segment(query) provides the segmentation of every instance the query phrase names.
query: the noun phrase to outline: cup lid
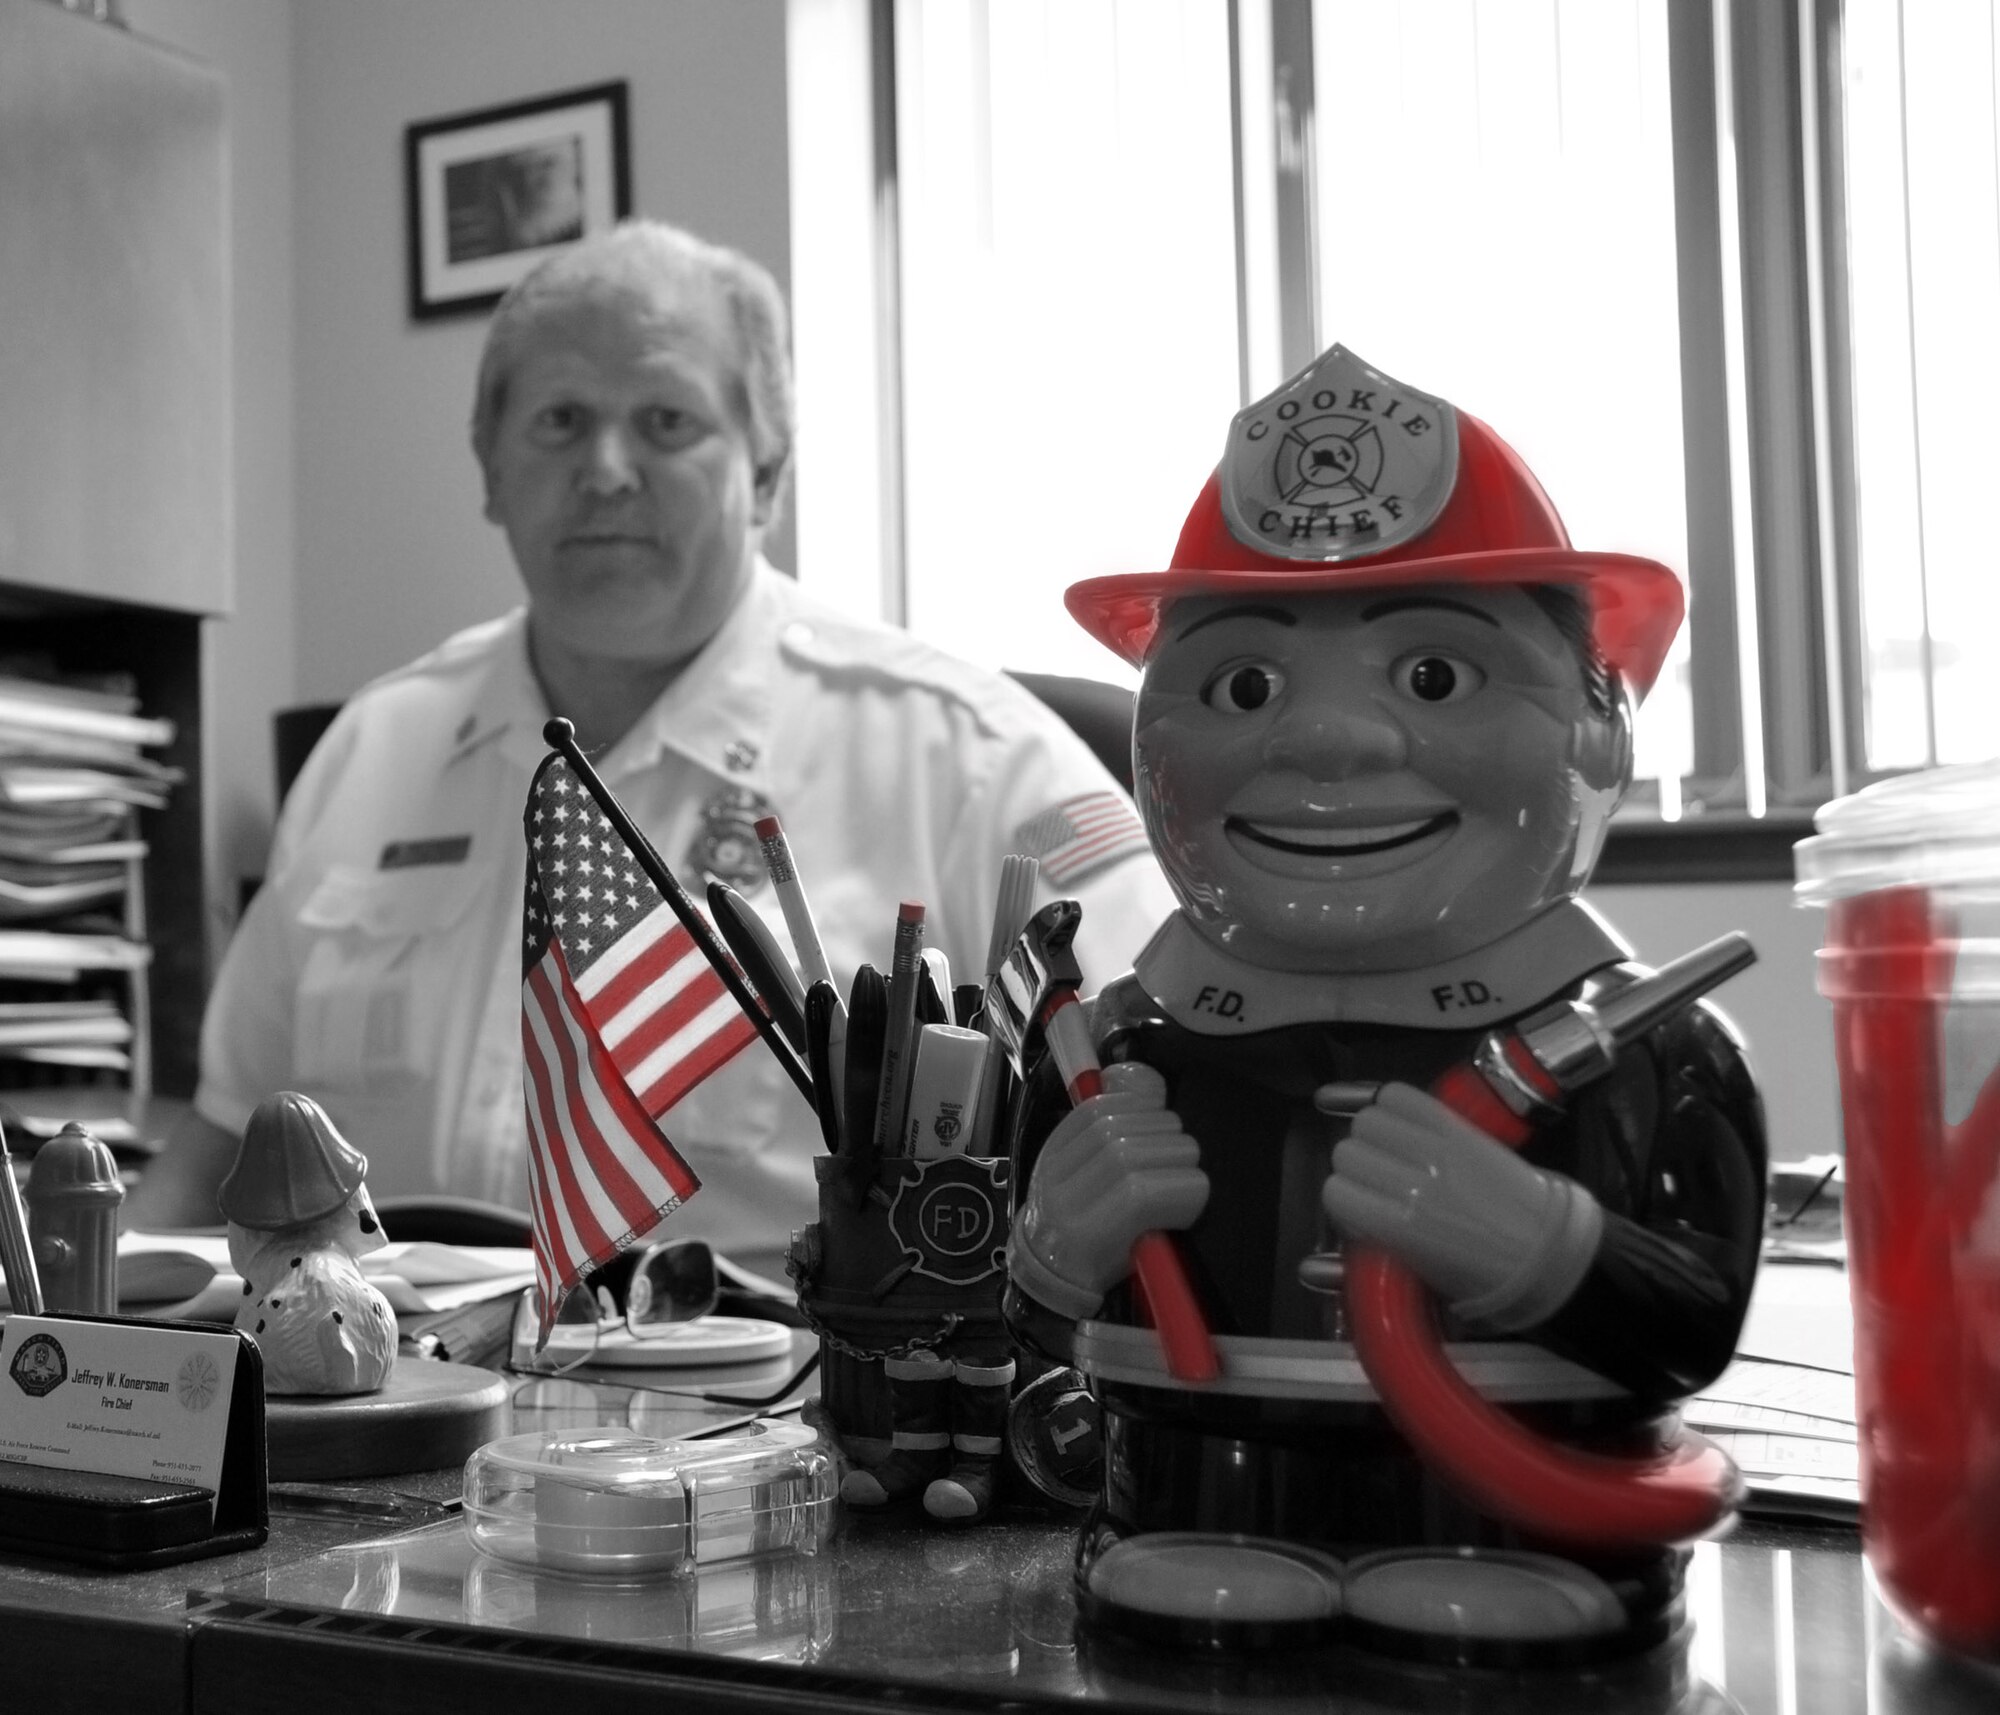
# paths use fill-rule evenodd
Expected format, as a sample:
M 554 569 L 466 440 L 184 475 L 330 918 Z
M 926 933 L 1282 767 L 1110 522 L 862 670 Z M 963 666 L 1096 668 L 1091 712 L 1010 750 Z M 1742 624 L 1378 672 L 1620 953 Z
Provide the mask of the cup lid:
M 1800 905 L 1819 906 L 1837 899 L 1892 886 L 1984 887 L 2000 893 L 2000 759 L 1978 763 L 1934 768 L 1886 779 L 1823 806 L 1815 816 L 1816 833 L 1795 845 L 1795 898 Z

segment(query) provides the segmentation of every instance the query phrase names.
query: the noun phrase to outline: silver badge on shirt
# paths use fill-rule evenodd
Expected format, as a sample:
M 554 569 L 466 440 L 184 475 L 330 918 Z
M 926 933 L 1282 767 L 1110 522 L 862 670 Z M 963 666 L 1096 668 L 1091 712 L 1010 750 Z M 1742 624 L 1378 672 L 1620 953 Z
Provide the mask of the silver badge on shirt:
M 774 811 L 771 803 L 760 793 L 744 787 L 726 787 L 715 794 L 701 808 L 701 823 L 688 850 L 686 865 L 690 870 L 726 883 L 747 896 L 763 886 L 768 878 L 754 824 Z
M 1428 529 L 1453 492 L 1458 462 L 1455 411 L 1448 402 L 1395 381 L 1337 345 L 1315 364 L 1233 418 L 1222 463 L 1221 498 L 1229 530 L 1238 540 L 1265 553 L 1294 560 L 1335 562 L 1392 548 Z

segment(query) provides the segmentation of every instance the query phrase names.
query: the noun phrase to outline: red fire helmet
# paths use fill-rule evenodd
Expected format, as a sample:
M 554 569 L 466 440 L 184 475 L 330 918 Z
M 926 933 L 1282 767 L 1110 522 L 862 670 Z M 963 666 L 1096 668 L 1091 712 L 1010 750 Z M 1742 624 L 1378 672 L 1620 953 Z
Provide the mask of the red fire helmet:
M 1144 666 L 1168 604 L 1181 596 L 1217 593 L 1280 595 L 1440 583 L 1575 586 L 1588 600 L 1596 647 L 1638 700 L 1652 687 L 1684 614 L 1680 579 L 1665 564 L 1633 555 L 1575 551 L 1552 503 L 1520 456 L 1486 424 L 1444 401 L 1392 380 L 1336 345 L 1311 367 L 1234 418 L 1223 460 L 1198 494 L 1167 570 L 1089 578 L 1066 591 L 1066 606 L 1086 630 L 1134 665 Z

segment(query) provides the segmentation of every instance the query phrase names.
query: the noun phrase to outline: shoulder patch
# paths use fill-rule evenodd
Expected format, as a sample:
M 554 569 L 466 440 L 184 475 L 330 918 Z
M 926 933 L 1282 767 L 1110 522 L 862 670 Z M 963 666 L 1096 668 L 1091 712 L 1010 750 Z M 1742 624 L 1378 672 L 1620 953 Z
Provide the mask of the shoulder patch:
M 1088 792 L 1065 799 L 1019 825 L 1013 832 L 1011 849 L 1038 859 L 1044 876 L 1057 887 L 1073 886 L 1118 861 L 1149 849 L 1144 829 L 1131 803 L 1115 791 Z

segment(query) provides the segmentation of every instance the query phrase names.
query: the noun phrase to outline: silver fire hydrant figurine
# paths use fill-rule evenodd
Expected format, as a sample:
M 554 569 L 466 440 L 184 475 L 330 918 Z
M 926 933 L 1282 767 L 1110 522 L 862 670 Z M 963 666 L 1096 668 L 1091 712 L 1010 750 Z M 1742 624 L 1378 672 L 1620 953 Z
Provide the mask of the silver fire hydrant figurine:
M 111 1149 L 74 1121 L 36 1152 L 25 1187 L 30 1237 L 47 1311 L 109 1316 L 117 1311 L 117 1215 L 125 1193 Z

